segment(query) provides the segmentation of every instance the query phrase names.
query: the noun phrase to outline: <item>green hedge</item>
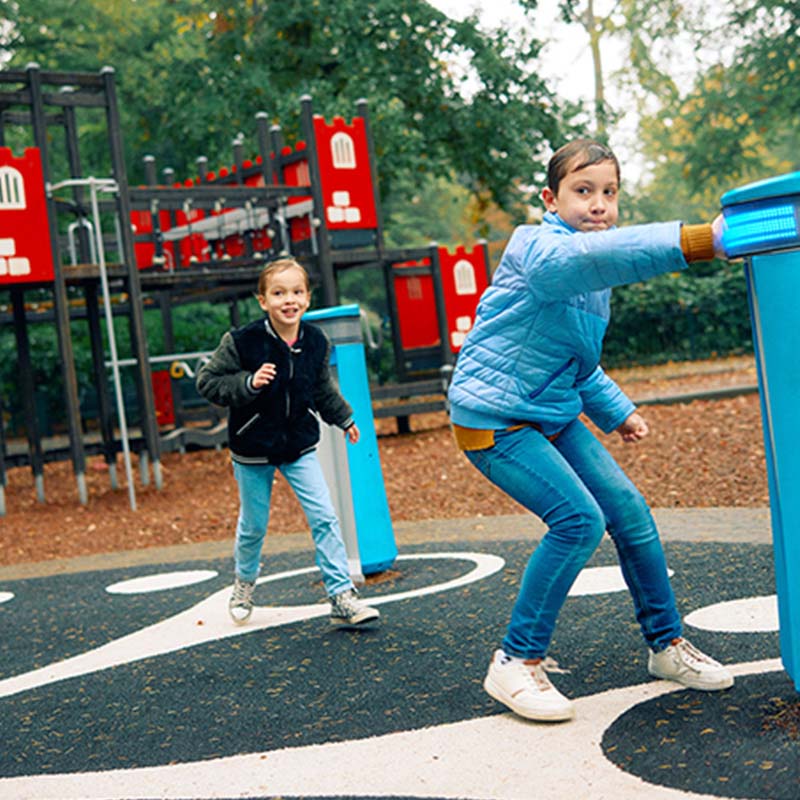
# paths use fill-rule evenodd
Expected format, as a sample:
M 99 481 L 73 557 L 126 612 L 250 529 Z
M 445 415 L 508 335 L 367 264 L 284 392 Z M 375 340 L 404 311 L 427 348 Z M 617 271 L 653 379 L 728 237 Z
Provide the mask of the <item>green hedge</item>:
M 671 360 L 681 361 L 752 352 L 752 340 L 745 277 L 740 263 L 721 263 L 703 273 L 690 271 L 660 276 L 646 282 L 617 288 L 612 292 L 612 316 L 604 347 L 604 364 L 611 366 L 660 363 Z
M 604 364 L 611 367 L 698 359 L 753 351 L 745 281 L 741 264 L 717 263 L 684 272 L 661 276 L 645 283 L 616 288 L 612 294 L 612 317 L 604 348 Z M 29 335 L 37 398 L 37 409 L 44 433 L 64 422 L 62 381 L 55 326 L 51 323 L 29 324 Z M 173 326 L 177 353 L 213 349 L 224 331 L 231 325 L 228 305 L 198 304 L 173 309 Z M 23 435 L 24 427 L 13 326 L 5 323 L 0 330 L 0 390 L 7 435 Z M 94 394 L 88 329 L 85 321 L 76 320 L 71 323 L 77 374 L 82 397 Z M 394 354 L 387 338 L 380 350 L 367 354 L 372 379 L 392 379 Z M 151 309 L 144 312 L 150 355 L 164 354 L 163 334 L 160 312 Z M 129 329 L 126 319 L 114 319 L 120 359 L 130 356 Z M 241 320 L 253 319 L 261 313 L 254 301 L 240 303 Z M 135 393 L 131 370 L 123 370 L 127 393 Z

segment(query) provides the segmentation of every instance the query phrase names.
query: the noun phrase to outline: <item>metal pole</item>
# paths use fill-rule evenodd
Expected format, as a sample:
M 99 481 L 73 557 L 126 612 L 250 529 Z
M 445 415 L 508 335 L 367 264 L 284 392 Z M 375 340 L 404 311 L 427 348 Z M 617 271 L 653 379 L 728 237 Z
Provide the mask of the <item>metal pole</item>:
M 311 186 L 310 191 L 313 201 L 313 215 L 311 227 L 312 243 L 316 239 L 318 245 L 317 256 L 317 266 L 322 283 L 322 305 L 333 306 L 339 301 L 330 238 L 326 222 L 324 202 L 322 191 L 321 177 L 313 119 L 312 102 L 310 95 L 302 95 L 301 100 L 301 123 L 303 134 L 307 144 L 307 156 Z
M 68 423 L 71 457 L 76 478 L 79 500 L 82 505 L 88 504 L 88 492 L 85 473 L 86 463 L 81 427 L 77 380 L 70 322 L 69 301 L 58 243 L 57 211 L 53 198 L 49 196 L 47 202 L 49 228 L 54 272 L 53 295 L 64 388 L 65 409 Z M 44 110 L 45 98 L 42 88 L 42 80 L 38 64 L 32 63 L 26 67 L 35 145 L 41 152 L 43 175 L 46 187 L 50 182 L 52 174 L 49 152 L 50 145 L 47 130 L 47 121 Z
M 131 213 L 129 192 L 114 81 L 114 69 L 105 66 L 101 71 L 105 87 L 106 106 L 113 178 L 116 182 L 119 225 L 122 242 L 122 260 L 127 265 L 128 277 L 127 283 L 130 300 L 131 342 L 135 356 L 139 359 L 137 374 L 144 436 L 149 455 L 152 459 L 153 475 L 156 488 L 161 489 L 163 484 L 160 456 L 160 442 L 156 417 L 155 402 L 149 366 L 140 277 L 136 262 L 133 239 L 130 225 Z
M 97 186 L 117 190 L 116 182 L 105 180 L 99 181 L 92 177 L 88 177 L 89 183 L 95 235 L 97 239 L 98 262 L 100 274 L 105 317 L 108 335 L 114 386 L 116 397 L 124 462 L 131 510 L 136 510 L 135 490 L 132 472 L 130 450 L 123 393 L 121 384 L 119 362 L 115 337 L 113 317 L 100 220 L 100 215 L 97 194 Z

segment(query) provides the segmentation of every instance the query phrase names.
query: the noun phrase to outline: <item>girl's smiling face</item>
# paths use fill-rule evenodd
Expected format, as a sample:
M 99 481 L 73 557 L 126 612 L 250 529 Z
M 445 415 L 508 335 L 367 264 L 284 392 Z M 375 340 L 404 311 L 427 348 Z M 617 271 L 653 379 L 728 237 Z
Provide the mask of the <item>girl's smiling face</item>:
M 306 274 L 296 266 L 290 266 L 279 270 L 268 276 L 265 293 L 258 295 L 258 301 L 262 309 L 267 312 L 275 328 L 280 332 L 299 327 L 300 320 L 304 312 L 308 309 L 310 302 L 310 294 Z
M 561 180 L 556 194 L 548 186 L 542 190 L 542 198 L 548 211 L 558 214 L 563 221 L 578 231 L 587 232 L 606 230 L 615 225 L 618 218 L 618 204 L 619 182 L 616 164 L 609 159 L 572 171 L 568 171 Z

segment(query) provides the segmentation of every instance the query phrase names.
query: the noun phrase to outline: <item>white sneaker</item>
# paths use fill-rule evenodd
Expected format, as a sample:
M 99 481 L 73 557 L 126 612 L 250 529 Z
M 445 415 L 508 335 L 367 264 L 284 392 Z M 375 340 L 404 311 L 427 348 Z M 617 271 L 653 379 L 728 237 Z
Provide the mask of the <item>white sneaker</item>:
M 330 597 L 331 609 L 330 621 L 334 625 L 344 627 L 359 627 L 380 617 L 380 612 L 375 608 L 366 605 L 363 601 L 359 600 L 355 589 L 349 589 Z
M 232 594 L 230 598 L 228 607 L 230 616 L 235 624 L 243 624 L 248 620 L 252 613 L 253 607 L 253 594 L 255 586 L 255 581 L 244 581 L 236 575 Z
M 693 646 L 686 639 L 680 638 L 674 640 L 666 649 L 657 653 L 649 651 L 648 670 L 651 675 L 662 679 L 671 680 L 690 688 L 707 691 L 715 691 L 732 687 L 734 680 L 728 669 Z
M 487 693 L 519 715 L 528 719 L 540 721 L 559 721 L 571 719 L 574 715 L 574 708 L 572 702 L 564 696 L 552 685 L 540 659 L 532 660 L 524 660 L 510 657 L 501 650 L 497 650 L 494 654 L 483 684 Z

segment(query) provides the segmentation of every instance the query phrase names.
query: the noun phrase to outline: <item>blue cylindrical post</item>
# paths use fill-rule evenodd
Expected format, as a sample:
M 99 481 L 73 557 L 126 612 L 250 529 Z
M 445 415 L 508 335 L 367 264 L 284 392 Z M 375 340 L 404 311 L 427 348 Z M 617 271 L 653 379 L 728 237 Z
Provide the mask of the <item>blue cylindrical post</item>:
M 383 571 L 391 567 L 397 557 L 397 552 L 384 484 L 374 423 L 361 328 L 360 311 L 358 305 L 346 305 L 306 312 L 304 319 L 320 327 L 332 342 L 331 365 L 342 393 L 352 407 L 361 436 L 357 445 L 346 445 L 341 432 L 322 425 L 323 434 L 319 452 L 322 465 L 341 524 L 353 578 Z
M 725 193 L 721 200 L 726 223 L 723 244 L 728 257 L 744 257 L 754 344 L 758 374 L 767 468 L 778 603 L 782 662 L 800 692 L 800 415 L 797 402 L 800 395 L 800 314 L 797 307 L 800 294 L 800 171 L 745 186 Z

